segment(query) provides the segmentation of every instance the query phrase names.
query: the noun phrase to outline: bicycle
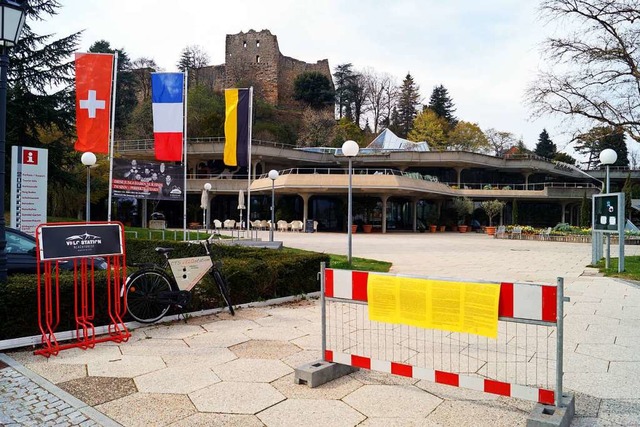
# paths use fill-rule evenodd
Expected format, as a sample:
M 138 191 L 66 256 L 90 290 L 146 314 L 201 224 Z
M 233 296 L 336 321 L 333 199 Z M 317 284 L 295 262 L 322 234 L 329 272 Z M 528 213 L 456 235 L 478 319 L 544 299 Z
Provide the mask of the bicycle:
M 208 272 L 215 282 L 231 314 L 236 315 L 231 303 L 228 284 L 221 272 L 219 263 L 214 262 L 209 243 L 206 239 L 203 243 L 207 256 L 190 258 L 170 259 L 170 253 L 175 249 L 158 247 L 154 250 L 165 258 L 162 265 L 154 264 L 143 264 L 140 269 L 128 276 L 123 291 L 126 290 L 126 302 L 128 313 L 136 320 L 142 323 L 153 323 L 163 318 L 172 307 L 182 310 L 189 305 L 191 297 L 191 290 L 201 279 Z M 176 278 L 180 280 L 180 286 Z M 169 274 L 170 270 L 174 274 Z

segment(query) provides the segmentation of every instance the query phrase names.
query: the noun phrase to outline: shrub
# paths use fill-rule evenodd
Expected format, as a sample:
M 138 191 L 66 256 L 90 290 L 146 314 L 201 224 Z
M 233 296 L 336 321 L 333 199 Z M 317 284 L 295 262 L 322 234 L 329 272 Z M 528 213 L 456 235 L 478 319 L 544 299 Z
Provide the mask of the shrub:
M 317 276 L 321 262 L 329 263 L 329 256 L 325 254 L 303 253 L 286 249 L 278 250 L 232 246 L 217 244 L 212 246 L 214 259 L 222 261 L 222 271 L 229 283 L 232 303 L 239 304 L 278 297 L 303 294 L 320 290 Z M 0 339 L 5 339 L 40 334 L 37 316 L 37 276 L 32 275 L 12 275 L 8 283 L 0 286 Z M 127 273 L 131 274 L 136 268 L 134 264 L 162 262 L 162 258 L 154 251 L 155 247 L 173 247 L 172 258 L 179 258 L 205 255 L 201 245 L 191 245 L 180 242 L 126 239 L 126 252 Z M 71 330 L 75 328 L 73 301 L 73 272 L 61 272 L 60 277 L 60 304 L 61 320 L 56 331 Z M 223 302 L 215 284 L 208 274 L 193 290 L 189 310 L 194 311 L 221 307 Z M 107 315 L 106 272 L 97 272 L 95 278 L 95 326 L 109 324 Z

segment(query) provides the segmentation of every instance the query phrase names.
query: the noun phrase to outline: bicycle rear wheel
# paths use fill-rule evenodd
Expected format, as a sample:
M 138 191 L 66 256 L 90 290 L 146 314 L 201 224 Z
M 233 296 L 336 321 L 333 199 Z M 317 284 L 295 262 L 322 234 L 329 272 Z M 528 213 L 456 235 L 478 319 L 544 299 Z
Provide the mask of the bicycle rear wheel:
M 136 320 L 143 323 L 153 323 L 165 316 L 172 304 L 169 295 L 174 289 L 173 280 L 163 271 L 156 269 L 142 269 L 132 274 L 127 280 L 127 309 L 130 315 Z
M 227 281 L 217 269 L 213 269 L 213 275 L 214 279 L 223 298 L 231 314 L 235 316 L 235 312 L 230 299 L 229 292 L 229 287 Z

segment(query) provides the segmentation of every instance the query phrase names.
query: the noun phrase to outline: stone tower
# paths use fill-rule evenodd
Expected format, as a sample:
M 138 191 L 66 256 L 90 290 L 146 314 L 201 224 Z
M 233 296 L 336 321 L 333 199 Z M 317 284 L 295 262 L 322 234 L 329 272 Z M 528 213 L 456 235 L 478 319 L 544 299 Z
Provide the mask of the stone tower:
M 277 37 L 268 30 L 256 31 L 250 31 L 226 36 L 226 45 L 225 64 L 209 67 L 199 70 L 201 81 L 206 82 L 216 90 L 234 87 L 247 87 L 253 85 L 256 96 L 273 105 L 298 108 L 302 106 L 293 99 L 294 81 L 299 74 L 312 71 L 317 71 L 327 76 L 332 83 L 332 78 L 328 60 L 320 60 L 314 64 L 301 61 L 282 55 L 279 49 Z

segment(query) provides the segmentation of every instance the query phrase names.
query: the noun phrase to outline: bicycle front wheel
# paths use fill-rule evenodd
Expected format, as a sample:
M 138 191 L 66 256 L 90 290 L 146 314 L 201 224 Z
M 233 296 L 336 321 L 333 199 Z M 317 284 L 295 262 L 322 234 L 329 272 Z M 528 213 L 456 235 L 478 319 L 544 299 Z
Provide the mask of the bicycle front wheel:
M 213 272 L 214 279 L 223 298 L 230 311 L 231 315 L 236 315 L 230 299 L 229 292 L 229 288 L 228 284 L 225 279 L 219 271 L 216 268 Z
M 172 279 L 165 272 L 155 269 L 143 269 L 132 274 L 127 281 L 127 309 L 130 315 L 136 320 L 143 323 L 153 323 L 165 316 L 171 306 L 171 300 L 166 296 L 173 290 Z

